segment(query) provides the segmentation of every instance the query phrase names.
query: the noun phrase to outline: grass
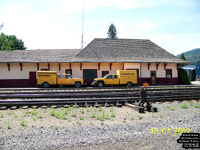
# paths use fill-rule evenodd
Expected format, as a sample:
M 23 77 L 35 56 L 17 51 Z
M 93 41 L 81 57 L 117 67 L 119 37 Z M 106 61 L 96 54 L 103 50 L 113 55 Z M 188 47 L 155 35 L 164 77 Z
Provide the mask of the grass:
M 101 125 L 103 126 L 104 125 L 104 121 L 101 121 Z
M 111 117 L 115 117 L 115 113 L 113 112 L 111 112 Z
M 80 120 L 84 120 L 84 117 L 80 116 Z
M 14 118 L 18 118 L 18 115 L 16 114 L 14 114 Z
M 38 115 L 38 119 L 42 119 L 43 118 L 42 114 L 39 113 Z
M 171 106 L 170 110 L 173 111 L 176 109 L 172 107 Z
M 138 116 L 139 120 L 142 120 L 144 118 L 142 116 Z
M 25 127 L 26 125 L 26 123 L 23 118 L 21 121 L 20 119 L 20 126 Z
M 96 118 L 96 116 L 94 112 L 91 112 L 90 117 L 91 118 Z
M 31 114 L 35 116 L 37 114 L 36 109 L 33 109 L 31 113 Z
M 33 121 L 36 121 L 37 120 L 36 117 L 33 116 Z
M 192 105 L 193 107 L 193 102 L 192 101 L 189 102 L 191 107 Z
M 182 104 L 181 107 L 183 109 L 187 109 L 188 108 L 187 104 Z
M 11 129 L 11 126 L 9 121 L 7 121 L 7 129 Z
M 3 114 L 1 112 L 0 114 L 0 118 L 3 118 Z
M 65 120 L 67 119 L 64 113 L 61 113 L 59 116 L 60 119 Z
M 76 122 L 77 125 L 81 126 L 82 124 L 80 122 Z
M 56 114 L 54 109 L 52 109 L 51 108 L 50 113 L 51 116 L 55 116 L 55 114 Z
M 195 103 L 194 108 L 200 108 L 200 104 L 196 104 Z

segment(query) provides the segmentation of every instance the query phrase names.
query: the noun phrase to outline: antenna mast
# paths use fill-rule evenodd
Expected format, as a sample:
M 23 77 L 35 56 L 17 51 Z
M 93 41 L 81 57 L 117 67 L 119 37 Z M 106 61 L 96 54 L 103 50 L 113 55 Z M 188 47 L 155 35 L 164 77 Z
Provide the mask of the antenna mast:
M 82 31 L 81 44 L 81 51 L 83 48 L 83 41 L 84 27 L 84 0 L 82 0 Z

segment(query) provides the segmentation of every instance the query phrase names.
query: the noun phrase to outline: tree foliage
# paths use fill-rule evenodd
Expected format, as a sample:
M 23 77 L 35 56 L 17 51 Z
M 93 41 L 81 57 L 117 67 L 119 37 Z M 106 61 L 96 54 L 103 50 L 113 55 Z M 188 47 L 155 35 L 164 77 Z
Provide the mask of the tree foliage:
M 190 79 L 189 81 L 189 77 L 187 73 L 184 69 L 180 68 L 178 70 L 178 83 L 181 85 L 186 85 L 191 84 Z
M 24 50 L 27 48 L 24 46 L 24 42 L 20 39 L 16 39 L 18 38 L 14 35 L 6 35 L 3 33 L 1 33 L 0 38 L 0 49 L 1 51 L 5 51 L 20 50 Z
M 115 26 L 113 25 L 115 24 L 111 24 L 109 27 L 108 31 L 107 35 L 108 33 L 108 38 L 115 39 L 117 39 L 117 31 Z
M 181 59 L 186 60 L 186 58 L 183 52 L 180 57 Z

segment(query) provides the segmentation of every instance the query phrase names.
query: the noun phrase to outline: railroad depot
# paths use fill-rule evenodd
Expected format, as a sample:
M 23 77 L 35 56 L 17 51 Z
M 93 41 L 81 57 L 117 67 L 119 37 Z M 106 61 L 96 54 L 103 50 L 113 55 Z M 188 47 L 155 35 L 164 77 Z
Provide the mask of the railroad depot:
M 82 50 L 78 49 L 56 49 L 34 50 L 26 50 L 4 51 L 0 51 L 0 87 L 32 87 L 36 86 L 37 78 L 37 71 L 56 71 L 60 73 L 67 73 L 71 74 L 73 78 L 83 78 L 86 85 L 90 85 L 94 78 L 98 78 L 102 77 L 107 74 L 115 74 L 117 70 L 136 70 L 137 72 L 138 80 L 137 84 L 141 85 L 146 82 L 147 82 L 151 85 L 155 84 L 159 85 L 166 84 L 178 84 L 178 66 L 181 64 L 185 64 L 188 62 L 183 60 L 176 57 L 154 43 L 150 40 L 142 39 L 95 39 Z

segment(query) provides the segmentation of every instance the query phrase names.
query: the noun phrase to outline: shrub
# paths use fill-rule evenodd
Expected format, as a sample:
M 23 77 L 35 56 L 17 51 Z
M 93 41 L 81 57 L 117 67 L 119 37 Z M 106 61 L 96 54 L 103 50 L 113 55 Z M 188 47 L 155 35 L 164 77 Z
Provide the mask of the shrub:
M 178 84 L 183 85 L 187 85 L 191 84 L 189 77 L 187 73 L 184 69 L 180 68 L 178 70 Z
M 182 109 L 187 109 L 189 107 L 185 104 L 184 104 L 182 105 L 181 106 Z

